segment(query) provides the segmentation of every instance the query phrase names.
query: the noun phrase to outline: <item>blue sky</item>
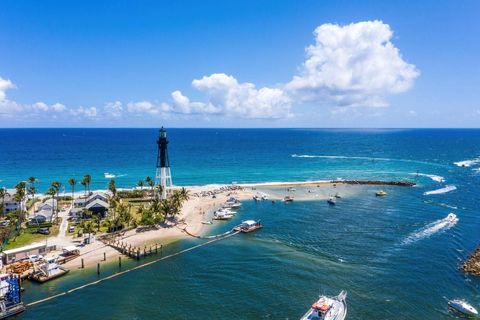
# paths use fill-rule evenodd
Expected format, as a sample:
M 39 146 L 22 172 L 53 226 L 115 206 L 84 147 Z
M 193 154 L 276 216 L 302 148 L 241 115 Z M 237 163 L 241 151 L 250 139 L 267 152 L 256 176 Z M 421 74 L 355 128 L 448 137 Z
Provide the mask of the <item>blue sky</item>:
M 480 44 L 480 1 L 180 1 L 15 1 L 3 0 L 0 7 L 0 127 L 195 127 L 480 127 L 480 66 L 478 59 Z

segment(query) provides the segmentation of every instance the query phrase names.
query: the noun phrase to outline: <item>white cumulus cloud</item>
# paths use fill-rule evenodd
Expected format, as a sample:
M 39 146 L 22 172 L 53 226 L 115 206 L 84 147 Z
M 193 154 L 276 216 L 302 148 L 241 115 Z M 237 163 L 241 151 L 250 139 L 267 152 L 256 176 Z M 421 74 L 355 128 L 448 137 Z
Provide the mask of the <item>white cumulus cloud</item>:
M 238 116 L 246 118 L 281 118 L 289 115 L 290 111 L 290 100 L 281 89 L 264 87 L 259 89 L 252 83 L 241 83 L 233 76 L 222 73 L 218 73 L 198 79 L 192 81 L 192 86 L 197 90 L 206 94 L 209 103 L 197 102 L 190 102 L 189 98 L 185 96 L 179 91 L 173 91 L 172 96 L 175 105 L 182 113 L 219 113 L 234 116 Z
M 393 33 L 389 25 L 379 21 L 364 21 L 343 26 L 334 24 L 323 24 L 315 29 L 315 44 L 309 46 L 306 50 L 307 57 L 300 69 L 300 73 L 284 86 L 291 96 L 300 101 L 311 101 L 340 106 L 357 105 L 374 107 L 387 105 L 385 97 L 391 94 L 397 94 L 408 90 L 413 84 L 419 73 L 415 66 L 404 61 L 399 51 L 391 41 Z

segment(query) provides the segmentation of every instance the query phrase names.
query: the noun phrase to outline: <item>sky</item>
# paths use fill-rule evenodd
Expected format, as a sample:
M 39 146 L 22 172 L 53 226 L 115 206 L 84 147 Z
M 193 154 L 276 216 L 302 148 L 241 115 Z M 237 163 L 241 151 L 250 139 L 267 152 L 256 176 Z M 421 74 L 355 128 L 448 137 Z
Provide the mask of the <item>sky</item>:
M 2 0 L 0 4 L 0 128 L 21 127 L 218 127 L 372 127 L 380 128 L 480 127 L 480 1 L 393 1 L 283 1 L 279 0 L 179 1 L 50 1 Z

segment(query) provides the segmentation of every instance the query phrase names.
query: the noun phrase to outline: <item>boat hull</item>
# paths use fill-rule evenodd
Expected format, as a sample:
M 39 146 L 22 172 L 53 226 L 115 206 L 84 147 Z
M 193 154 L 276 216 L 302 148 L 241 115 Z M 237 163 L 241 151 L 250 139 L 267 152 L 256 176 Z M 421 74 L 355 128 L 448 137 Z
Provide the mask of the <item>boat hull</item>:
M 20 303 L 16 305 L 8 308 L 5 312 L 0 312 L 0 319 L 6 319 L 13 316 L 21 313 L 26 310 L 26 308 L 23 303 Z

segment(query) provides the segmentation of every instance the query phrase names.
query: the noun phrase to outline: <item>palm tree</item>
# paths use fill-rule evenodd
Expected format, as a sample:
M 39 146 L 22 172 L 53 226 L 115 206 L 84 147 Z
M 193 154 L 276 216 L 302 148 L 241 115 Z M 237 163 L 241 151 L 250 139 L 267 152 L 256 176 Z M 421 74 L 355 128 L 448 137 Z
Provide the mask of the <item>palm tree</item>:
M 61 183 L 57 181 L 54 181 L 51 186 L 55 190 L 56 196 L 56 202 L 55 200 L 55 195 L 54 193 L 53 200 L 54 211 L 53 213 L 55 214 L 55 218 L 59 217 L 58 216 L 58 204 L 59 192 L 61 185 Z M 53 219 L 53 215 L 52 213 L 52 217 Z M 56 203 L 56 206 L 55 204 Z
M 115 219 L 116 207 L 117 209 L 118 201 L 116 200 L 117 199 L 113 197 L 109 199 L 109 203 L 110 207 L 113 211 L 113 219 Z
M 34 176 L 32 176 L 28 178 L 27 182 L 31 185 L 28 190 L 28 194 L 32 195 L 32 199 L 34 202 L 35 198 L 35 195 L 36 191 L 35 184 L 37 180 Z
M 147 183 L 149 187 L 150 185 L 152 197 L 153 199 L 153 192 L 155 184 L 154 180 L 149 176 L 148 175 L 145 179 L 145 180 Z
M 69 178 L 68 182 L 71 187 L 72 191 L 72 204 L 74 200 L 74 196 L 75 186 L 77 182 L 75 178 L 74 180 L 73 176 L 72 178 Z
M 24 204 L 25 196 L 26 196 L 25 191 L 26 183 L 24 182 L 20 182 L 15 186 L 16 190 L 15 196 L 14 197 L 15 201 L 19 202 L 20 204 L 20 210 L 19 221 L 17 224 L 17 230 L 19 230 L 20 226 L 24 219 L 23 213 L 24 209 L 23 202 Z
M 137 186 L 141 188 L 142 191 L 144 186 L 144 181 L 143 180 L 139 180 L 137 183 Z
M 109 189 L 112 193 L 114 199 L 116 197 L 117 189 L 116 191 L 115 180 L 113 179 L 111 179 L 108 186 Z
M 163 190 L 163 186 L 160 184 L 159 183 L 156 187 L 156 194 L 157 194 L 156 198 L 160 198 L 161 194 L 162 196 Z
M 84 196 L 86 199 L 87 191 L 87 184 L 85 176 L 81 181 L 81 183 L 84 187 Z
M 88 192 L 90 195 L 90 188 L 91 180 L 91 176 L 87 174 L 87 175 L 84 176 L 85 181 L 86 185 L 88 188 Z
M 52 221 L 53 221 L 55 209 L 55 196 L 57 191 L 56 190 L 52 185 L 47 191 L 46 194 L 51 196 L 53 200 L 52 206 L 53 204 L 52 211 Z
M 2 199 L 2 203 L 0 207 L 0 212 L 3 216 L 4 212 L 4 204 L 6 192 L 6 189 L 4 188 L 0 188 L 0 196 Z
M 190 199 L 189 191 L 183 187 L 182 188 L 180 191 L 180 197 L 182 201 L 186 201 Z

